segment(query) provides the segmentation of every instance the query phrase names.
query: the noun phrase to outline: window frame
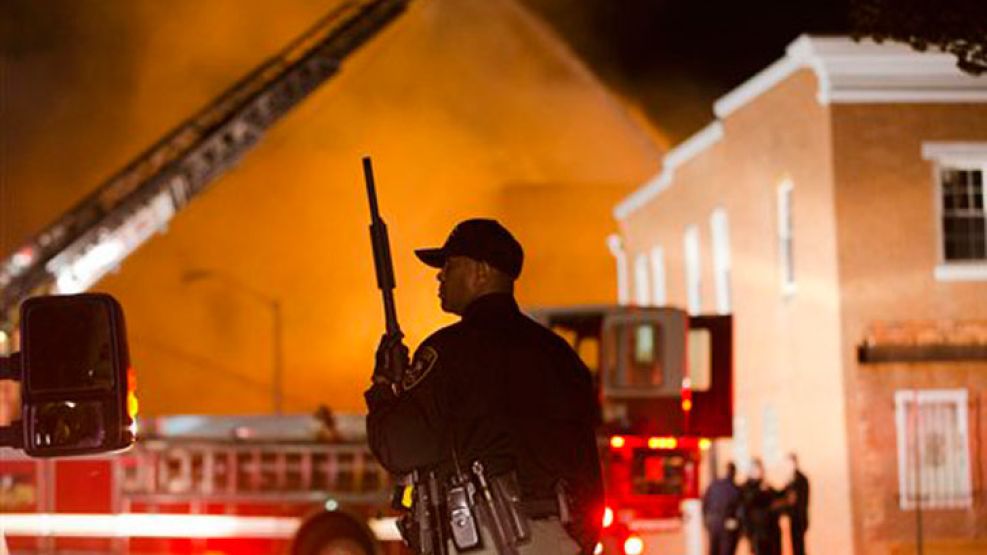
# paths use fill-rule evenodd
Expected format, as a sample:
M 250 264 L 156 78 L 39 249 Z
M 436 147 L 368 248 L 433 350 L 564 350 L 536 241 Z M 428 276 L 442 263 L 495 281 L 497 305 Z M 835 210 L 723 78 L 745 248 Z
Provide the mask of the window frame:
M 776 206 L 777 226 L 776 233 L 778 256 L 778 262 L 780 286 L 782 296 L 786 298 L 793 296 L 797 291 L 797 281 L 795 265 L 794 240 L 794 218 L 793 214 L 794 198 L 794 185 L 791 179 L 785 178 L 778 184 L 776 192 Z
M 686 286 L 688 312 L 692 315 L 700 314 L 702 309 L 702 274 L 701 243 L 699 227 L 694 224 L 690 224 L 685 229 L 683 236 L 683 252 Z
M 617 277 L 617 299 L 618 305 L 628 305 L 630 301 L 629 273 L 627 257 L 621 236 L 617 234 L 612 234 L 607 237 L 607 247 L 615 261 Z
M 732 309 L 730 237 L 728 216 L 724 207 L 716 207 L 710 215 L 710 226 L 712 242 L 713 266 L 713 277 L 716 296 L 716 309 L 719 314 L 729 314 Z
M 666 306 L 668 302 L 667 297 L 667 280 L 665 263 L 664 248 L 661 246 L 654 246 L 650 252 L 650 261 L 652 292 L 652 301 L 655 306 Z
M 635 306 L 650 306 L 652 301 L 650 287 L 651 287 L 649 255 L 645 252 L 635 253 L 633 265 L 634 300 Z
M 933 203 L 935 214 L 937 264 L 933 270 L 935 281 L 987 281 L 987 258 L 967 260 L 947 260 L 945 254 L 945 208 L 943 204 L 943 187 L 942 174 L 944 169 L 953 169 L 963 171 L 980 171 L 982 176 L 981 195 L 984 206 L 985 218 L 987 218 L 987 143 L 947 142 L 923 142 L 922 147 L 923 159 L 931 161 Z M 985 241 L 987 241 L 987 229 L 985 229 Z

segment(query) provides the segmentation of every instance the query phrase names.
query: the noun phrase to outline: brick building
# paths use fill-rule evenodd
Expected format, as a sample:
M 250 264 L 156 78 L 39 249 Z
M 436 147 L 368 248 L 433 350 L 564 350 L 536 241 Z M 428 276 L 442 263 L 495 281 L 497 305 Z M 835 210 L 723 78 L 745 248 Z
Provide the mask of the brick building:
M 987 265 L 984 178 L 987 167 L 987 79 L 960 74 L 951 56 L 834 38 L 801 37 L 789 46 L 783 58 L 719 100 L 713 108 L 718 119 L 665 156 L 663 171 L 615 207 L 621 236 L 611 238 L 622 302 L 681 305 L 694 312 L 729 312 L 735 314 L 736 372 L 734 437 L 715 446 L 719 463 L 734 457 L 743 470 L 752 455 L 763 457 L 771 482 L 781 485 L 781 462 L 786 452 L 796 452 L 812 486 L 808 540 L 810 553 L 914 553 L 920 540 L 926 553 L 987 553 L 987 500 L 984 495 L 987 422 L 982 399 L 987 391 Z

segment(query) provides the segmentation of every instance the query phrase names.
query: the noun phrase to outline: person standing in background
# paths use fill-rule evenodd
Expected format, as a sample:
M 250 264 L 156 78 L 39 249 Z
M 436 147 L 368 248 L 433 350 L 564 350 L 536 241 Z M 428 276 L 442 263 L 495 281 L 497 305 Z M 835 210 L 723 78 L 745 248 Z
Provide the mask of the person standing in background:
M 764 479 L 764 468 L 760 459 L 754 458 L 752 462 L 748 479 L 741 488 L 741 517 L 744 533 L 750 543 L 752 552 L 756 555 L 781 555 L 781 532 L 779 522 L 780 516 L 787 506 L 783 494 L 766 483 Z
M 797 457 L 794 453 L 789 453 L 786 459 L 789 476 L 789 481 L 784 490 L 790 526 L 792 551 L 793 555 L 805 555 L 804 537 L 809 525 L 808 514 L 809 492 L 809 483 L 807 478 L 799 469 Z
M 736 474 L 736 465 L 732 462 L 728 462 L 725 476 L 714 481 L 707 489 L 702 500 L 704 523 L 708 533 L 709 543 L 709 555 L 734 555 L 737 546 L 739 533 L 739 514 L 741 498 L 740 488 L 735 484 Z

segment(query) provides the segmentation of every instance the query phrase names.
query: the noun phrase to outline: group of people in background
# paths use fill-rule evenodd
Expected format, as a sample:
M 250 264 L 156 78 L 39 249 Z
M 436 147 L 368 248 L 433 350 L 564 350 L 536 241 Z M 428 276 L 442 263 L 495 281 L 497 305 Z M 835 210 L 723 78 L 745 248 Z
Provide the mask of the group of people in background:
M 736 480 L 737 469 L 733 462 L 728 463 L 725 476 L 714 481 L 705 492 L 702 502 L 704 522 L 709 535 L 709 555 L 734 555 L 741 537 L 746 538 L 754 555 L 780 555 L 782 551 L 781 516 L 787 516 L 789 523 L 792 555 L 805 555 L 804 537 L 809 525 L 808 516 L 809 486 L 807 478 L 799 469 L 796 454 L 790 454 L 785 458 L 788 474 L 788 482 L 782 489 L 776 489 L 765 481 L 763 463 L 758 459 L 753 459 L 745 482 L 738 484 Z

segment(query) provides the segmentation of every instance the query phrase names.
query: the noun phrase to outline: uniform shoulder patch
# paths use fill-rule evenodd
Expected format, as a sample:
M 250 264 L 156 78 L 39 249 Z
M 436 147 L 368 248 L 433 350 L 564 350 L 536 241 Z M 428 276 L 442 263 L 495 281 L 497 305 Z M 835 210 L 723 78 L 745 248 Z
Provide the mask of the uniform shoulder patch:
M 430 372 L 438 359 L 438 353 L 432 346 L 425 346 L 420 348 L 416 351 L 411 365 L 404 374 L 401 385 L 403 390 L 410 390 L 420 383 Z

